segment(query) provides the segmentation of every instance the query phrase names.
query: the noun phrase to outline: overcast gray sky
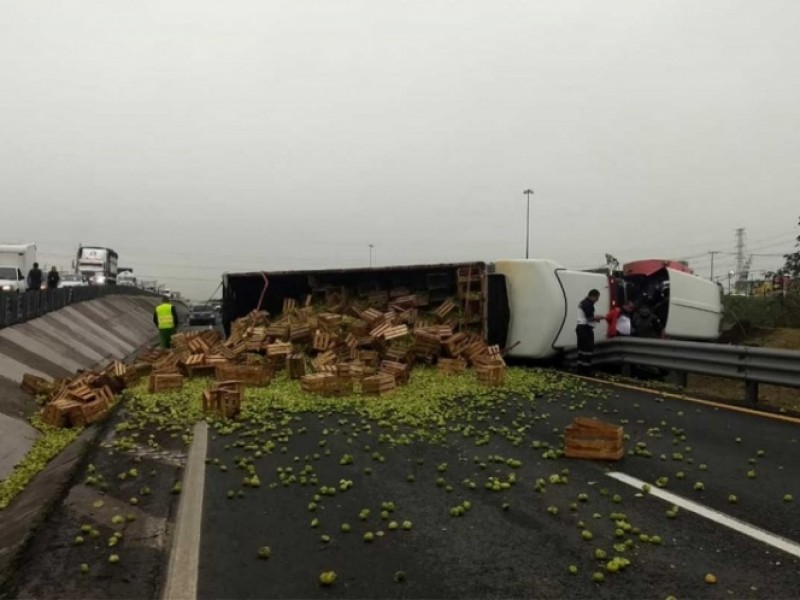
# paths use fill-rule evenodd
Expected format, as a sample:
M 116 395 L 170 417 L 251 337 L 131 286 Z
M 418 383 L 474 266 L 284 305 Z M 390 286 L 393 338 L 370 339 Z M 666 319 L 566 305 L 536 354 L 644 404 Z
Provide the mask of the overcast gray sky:
M 601 264 L 606 251 L 623 260 L 651 257 L 690 257 L 700 273 L 708 274 L 707 250 L 733 251 L 735 227 L 746 227 L 752 253 L 786 252 L 796 232 L 800 178 L 800 3 L 796 0 L 552 0 L 498 1 L 114 0 L 0 1 L 0 241 L 36 241 L 43 263 L 68 264 L 78 242 L 111 246 L 139 275 L 152 275 L 196 298 L 213 291 L 222 271 L 366 265 L 373 242 L 377 264 L 519 257 L 525 252 L 525 188 L 532 187 L 531 252 L 577 268 Z M 776 257 L 755 257 L 755 268 L 771 268 L 783 262 Z M 717 256 L 717 272 L 732 267 L 732 257 Z

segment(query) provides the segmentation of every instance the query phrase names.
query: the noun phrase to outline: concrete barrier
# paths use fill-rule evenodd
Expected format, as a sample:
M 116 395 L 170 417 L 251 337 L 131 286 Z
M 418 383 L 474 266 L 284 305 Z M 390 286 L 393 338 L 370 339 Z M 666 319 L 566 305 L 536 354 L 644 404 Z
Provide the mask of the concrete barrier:
M 153 308 L 161 301 L 158 297 L 139 295 L 110 295 L 74 304 L 21 324 L 0 329 L 0 479 L 4 478 L 30 447 L 36 437 L 36 431 L 24 420 L 40 407 L 18 388 L 24 374 L 31 373 L 50 378 L 70 376 L 80 369 L 102 366 L 114 359 L 125 359 L 149 342 L 155 341 L 157 333 L 152 321 Z M 182 314 L 186 307 L 178 307 Z

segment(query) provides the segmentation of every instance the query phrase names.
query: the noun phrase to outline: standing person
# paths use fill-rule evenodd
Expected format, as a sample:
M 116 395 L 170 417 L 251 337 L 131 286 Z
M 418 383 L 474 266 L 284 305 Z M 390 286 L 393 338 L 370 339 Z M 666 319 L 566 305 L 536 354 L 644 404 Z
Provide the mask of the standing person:
M 27 281 L 28 291 L 40 291 L 41 289 L 43 278 L 43 274 L 39 266 L 38 262 L 35 262 L 29 272 L 27 276 Z
M 661 322 L 658 318 L 648 306 L 642 306 L 637 313 L 633 320 L 633 335 L 637 337 L 648 338 L 656 338 L 660 337 L 663 330 L 663 326 Z
M 630 336 L 632 333 L 632 321 L 635 308 L 635 304 L 631 301 L 626 301 L 621 308 L 618 306 L 614 308 L 606 315 L 605 319 L 608 323 L 607 336 L 610 338 L 620 336 Z
M 48 272 L 47 279 L 47 289 L 56 289 L 60 282 L 60 276 L 55 266 L 52 266 L 51 270 Z
M 167 349 L 171 347 L 171 338 L 175 331 L 178 325 L 178 318 L 176 308 L 171 304 L 169 296 L 163 296 L 161 304 L 155 307 L 154 311 L 153 320 L 158 329 L 161 347 Z
M 579 303 L 578 318 L 576 330 L 578 349 L 578 371 L 582 374 L 588 374 L 591 366 L 592 356 L 594 348 L 594 329 L 595 323 L 604 319 L 604 317 L 595 314 L 595 305 L 600 297 L 600 292 L 593 288 L 584 299 Z

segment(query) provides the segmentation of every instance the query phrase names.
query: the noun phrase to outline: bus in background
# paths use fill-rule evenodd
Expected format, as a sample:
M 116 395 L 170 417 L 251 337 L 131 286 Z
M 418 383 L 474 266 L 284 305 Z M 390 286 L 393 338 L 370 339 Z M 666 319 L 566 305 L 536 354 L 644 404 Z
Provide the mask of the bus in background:
M 85 246 L 80 246 L 78 250 L 76 269 L 83 280 L 90 285 L 101 285 L 116 284 L 117 280 L 118 266 L 118 255 L 113 249 L 101 247 Z

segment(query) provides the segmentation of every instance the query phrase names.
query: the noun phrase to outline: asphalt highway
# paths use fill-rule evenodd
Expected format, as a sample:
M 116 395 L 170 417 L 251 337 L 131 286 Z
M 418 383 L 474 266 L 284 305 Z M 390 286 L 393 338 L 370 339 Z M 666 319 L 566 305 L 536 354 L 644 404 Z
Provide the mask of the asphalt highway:
M 614 597 L 659 598 L 713 597 L 800 598 L 800 466 L 798 460 L 800 425 L 632 391 L 615 390 L 573 398 L 539 398 L 533 406 L 521 400 L 496 404 L 490 415 L 498 428 L 513 426 L 524 439 L 516 446 L 500 434 L 481 447 L 460 433 L 449 434 L 445 445 L 418 442 L 393 447 L 385 440 L 391 429 L 348 415 L 305 415 L 291 426 L 306 433 L 265 432 L 265 438 L 281 438 L 287 450 L 256 458 L 261 487 L 242 487 L 243 472 L 235 468 L 234 455 L 244 455 L 236 433 L 213 436 L 209 441 L 199 575 L 200 598 L 379 598 Z M 629 452 L 637 447 L 651 457 L 632 454 L 615 463 L 543 458 L 544 444 L 559 446 L 561 433 L 575 415 L 592 416 L 624 425 Z M 710 511 L 701 515 L 681 506 L 670 519 L 672 504 L 611 477 L 618 472 L 693 502 Z M 307 465 L 318 476 L 318 485 L 281 485 L 277 469 L 300 471 Z M 308 507 L 320 485 L 336 487 L 341 480 L 353 481 L 352 489 L 320 498 L 313 513 Z M 517 483 L 497 493 L 484 488 L 488 476 L 505 480 L 513 472 Z M 319 586 L 319 573 L 335 570 L 338 581 L 331 587 Z M 616 573 L 607 565 L 615 555 L 631 562 Z M 516 469 L 491 460 L 492 455 L 522 461 Z M 463 516 L 452 517 L 449 509 L 466 501 L 471 505 Z M 396 509 L 385 520 L 380 516 L 382 502 L 394 502 Z M 413 522 L 411 531 L 390 528 L 391 520 Z M 764 541 L 770 533 L 782 537 L 784 550 Z M 272 557 L 259 560 L 257 550 L 269 545 Z M 342 454 L 353 455 L 353 464 L 340 465 Z M 720 524 L 727 516 L 737 519 L 733 528 Z M 550 477 L 564 475 L 566 483 L 550 484 Z M 363 508 L 371 511 L 365 522 L 358 518 Z M 372 542 L 363 541 L 366 531 L 377 535 Z M 331 455 L 319 454 L 323 439 Z M 593 581 L 594 573 L 603 573 L 603 582 Z M 377 450 L 384 462 L 373 459 Z

